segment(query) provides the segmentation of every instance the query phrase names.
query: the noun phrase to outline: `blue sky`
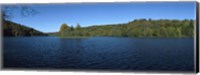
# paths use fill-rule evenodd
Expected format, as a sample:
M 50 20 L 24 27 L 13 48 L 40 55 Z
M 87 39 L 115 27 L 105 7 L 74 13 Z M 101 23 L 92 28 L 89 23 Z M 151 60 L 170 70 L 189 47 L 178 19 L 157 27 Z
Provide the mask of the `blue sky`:
M 38 11 L 40 13 L 34 16 L 24 17 L 23 18 L 19 12 L 13 12 L 14 16 L 13 20 L 12 18 L 11 20 L 20 24 L 28 26 L 43 32 L 54 32 L 59 31 L 59 29 L 62 23 L 66 23 L 70 26 L 74 26 L 75 27 L 78 23 L 83 27 L 91 26 L 92 25 L 111 24 L 124 23 L 138 19 L 144 18 L 149 19 L 147 18 L 156 19 L 177 19 L 181 20 L 186 19 L 195 19 L 195 2 L 145 2 L 142 3 L 138 2 L 136 2 L 131 3 L 78 3 L 58 4 L 47 4 L 27 5 Z

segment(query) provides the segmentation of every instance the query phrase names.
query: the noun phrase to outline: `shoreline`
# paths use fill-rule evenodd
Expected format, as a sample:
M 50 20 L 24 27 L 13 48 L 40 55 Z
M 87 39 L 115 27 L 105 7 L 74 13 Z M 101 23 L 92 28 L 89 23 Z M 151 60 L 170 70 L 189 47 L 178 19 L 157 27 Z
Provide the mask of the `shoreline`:
M 180 38 L 180 39 L 189 38 L 193 38 L 194 40 L 194 37 L 125 37 L 113 36 L 69 36 L 63 37 L 59 36 L 4 36 L 1 38 L 5 38 L 9 37 L 7 38 L 11 37 L 15 38 L 16 37 L 16 38 L 23 37 L 51 37 L 64 38 L 78 39 L 85 38 L 89 38 L 102 37 L 107 37 L 120 38 L 132 38 L 145 39 L 157 39 L 155 38 L 163 39 L 161 38 L 166 39 L 171 39 L 169 38 L 174 39 L 172 38 L 177 39 L 175 38 L 179 39 Z

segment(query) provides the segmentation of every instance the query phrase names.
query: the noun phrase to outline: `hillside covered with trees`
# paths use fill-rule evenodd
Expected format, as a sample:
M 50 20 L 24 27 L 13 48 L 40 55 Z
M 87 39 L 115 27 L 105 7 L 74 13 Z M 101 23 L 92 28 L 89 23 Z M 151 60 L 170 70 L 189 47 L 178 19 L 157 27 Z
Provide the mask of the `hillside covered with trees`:
M 12 37 L 17 36 L 47 36 L 47 34 L 41 32 L 29 27 L 27 27 L 23 25 L 18 24 L 10 21 L 3 20 L 3 35 L 6 36 L 14 36 Z
M 181 20 L 172 20 L 162 19 L 158 20 L 146 19 L 139 19 L 127 23 L 119 24 L 100 25 L 95 25 L 87 27 L 81 27 L 81 25 L 79 24 L 75 27 L 70 26 L 64 23 L 61 25 L 60 30 L 59 32 L 51 33 L 51 35 L 62 37 L 85 37 L 100 36 L 104 36 L 123 37 L 162 37 L 166 38 L 177 37 L 193 37 L 194 33 L 194 20 L 187 20 L 189 19 Z

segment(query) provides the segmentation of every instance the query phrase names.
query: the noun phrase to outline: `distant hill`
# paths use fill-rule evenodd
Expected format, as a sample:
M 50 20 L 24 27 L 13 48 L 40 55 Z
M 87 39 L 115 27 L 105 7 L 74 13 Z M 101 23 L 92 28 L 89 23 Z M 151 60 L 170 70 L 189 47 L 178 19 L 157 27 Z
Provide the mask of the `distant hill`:
M 49 33 L 45 33 L 48 34 L 50 36 L 59 36 L 59 32 L 47 32 Z
M 82 27 L 78 23 L 76 27 L 73 27 L 64 23 L 64 24 L 61 25 L 60 29 L 61 30 L 56 33 L 51 33 L 51 35 L 53 35 L 63 37 L 78 37 L 97 36 L 104 36 L 123 37 L 157 37 L 168 38 L 193 37 L 194 35 L 194 20 L 184 19 L 186 20 L 175 20 L 161 19 L 157 20 L 147 19 L 139 19 L 125 23 L 119 24 L 100 25 L 95 25 L 87 27 Z
M 29 27 L 19 24 L 9 21 L 4 20 L 3 23 L 3 35 L 6 36 L 46 36 L 48 35 L 44 33 Z

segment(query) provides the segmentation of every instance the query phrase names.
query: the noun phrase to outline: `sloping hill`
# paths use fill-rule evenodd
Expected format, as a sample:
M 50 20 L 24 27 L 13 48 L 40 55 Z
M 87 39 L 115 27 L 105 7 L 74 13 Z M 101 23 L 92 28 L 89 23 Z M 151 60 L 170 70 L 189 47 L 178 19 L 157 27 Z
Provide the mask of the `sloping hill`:
M 193 37 L 194 35 L 194 20 L 190 19 L 180 20 L 170 19 L 172 20 L 166 19 L 153 20 L 151 19 L 138 19 L 125 23 L 117 24 L 99 25 L 95 25 L 87 27 L 80 27 L 79 23 L 74 29 L 74 27 L 70 27 L 70 25 L 65 24 L 65 23 L 61 25 L 60 30 L 59 32 L 53 34 L 55 35 L 63 37 L 76 37 L 95 36 L 105 36 L 124 37 L 161 37 L 166 38 L 189 37 Z
M 9 21 L 4 20 L 3 23 L 3 35 L 6 36 L 47 36 L 47 34 L 41 32 L 32 28 L 22 25 Z

